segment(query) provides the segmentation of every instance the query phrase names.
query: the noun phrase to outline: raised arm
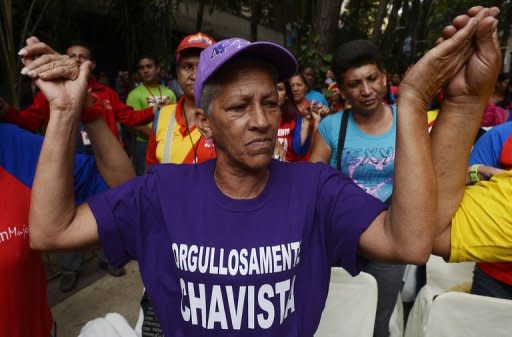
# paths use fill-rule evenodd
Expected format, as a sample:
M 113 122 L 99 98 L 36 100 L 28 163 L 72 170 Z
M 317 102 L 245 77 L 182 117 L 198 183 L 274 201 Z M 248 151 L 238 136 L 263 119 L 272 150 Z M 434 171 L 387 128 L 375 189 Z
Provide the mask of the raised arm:
M 319 162 L 328 163 L 331 156 L 332 150 L 328 144 L 325 141 L 320 132 L 316 131 L 313 136 L 311 146 L 311 153 L 310 162 Z
M 434 245 L 434 253 L 448 258 L 450 254 L 450 227 L 451 221 L 461 202 L 466 182 L 469 154 L 477 133 L 485 107 L 492 92 L 500 70 L 501 62 L 500 48 L 497 36 L 497 21 L 495 17 L 500 13 L 497 8 L 485 9 L 481 7 L 474 7 L 469 10 L 467 15 L 458 16 L 449 27 L 445 27 L 444 36 L 448 38 L 467 25 L 470 19 L 483 12 L 488 11 L 488 16 L 483 18 L 476 31 L 473 41 L 473 46 L 469 60 L 447 84 L 444 89 L 444 97 L 439 115 L 431 133 L 432 151 L 438 186 L 438 214 L 436 222 L 436 233 L 438 237 Z
M 95 159 L 98 170 L 105 181 L 110 187 L 115 187 L 136 176 L 135 172 L 132 164 L 122 147 L 109 128 L 103 118 L 99 118 L 91 122 L 85 124 L 87 132 L 90 138 L 93 149 Z
M 89 73 L 89 62 L 83 63 L 80 70 L 73 64 L 59 68 L 60 60 L 66 61 L 59 56 L 34 60 L 29 57 L 36 54 L 37 44 L 34 40 L 29 39 L 24 49 L 26 68 L 32 71 L 31 76 L 47 98 L 50 109 L 50 118 L 39 159 L 33 184 L 29 217 L 30 243 L 32 248 L 39 249 L 65 249 L 92 244 L 98 240 L 97 227 L 95 220 L 88 206 L 75 207 L 73 173 L 77 129 L 80 114 L 87 94 L 87 77 Z M 50 78 L 64 78 L 76 80 L 66 80 L 46 81 Z
M 112 92 L 112 104 L 114 108 L 116 116 L 119 122 L 123 125 L 133 127 L 147 124 L 153 121 L 154 117 L 154 108 L 150 107 L 143 109 L 139 110 L 135 110 L 130 106 L 122 102 L 117 93 Z
M 436 178 L 432 161 L 430 144 L 427 128 L 427 111 L 428 103 L 441 86 L 456 75 L 472 54 L 472 39 L 480 23 L 488 13 L 483 11 L 468 21 L 463 28 L 428 52 L 407 74 L 401 84 L 398 103 L 396 149 L 393 195 L 390 210 L 378 216 L 370 226 L 362 235 L 360 241 L 360 253 L 370 259 L 420 264 L 426 261 L 431 252 L 434 238 L 437 209 L 437 189 Z

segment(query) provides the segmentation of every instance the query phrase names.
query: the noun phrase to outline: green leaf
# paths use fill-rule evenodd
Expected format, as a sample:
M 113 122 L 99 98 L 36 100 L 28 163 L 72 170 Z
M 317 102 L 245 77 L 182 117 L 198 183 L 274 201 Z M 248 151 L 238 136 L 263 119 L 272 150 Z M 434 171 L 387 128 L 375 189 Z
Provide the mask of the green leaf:
M 332 54 L 327 54 L 323 56 L 323 61 L 327 62 L 328 63 L 332 62 L 333 56 Z

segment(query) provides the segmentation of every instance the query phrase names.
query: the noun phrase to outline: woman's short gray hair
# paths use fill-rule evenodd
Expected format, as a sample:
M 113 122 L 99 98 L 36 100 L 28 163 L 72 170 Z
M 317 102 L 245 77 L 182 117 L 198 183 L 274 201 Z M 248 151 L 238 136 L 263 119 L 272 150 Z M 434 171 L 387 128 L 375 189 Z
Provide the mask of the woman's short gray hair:
M 212 112 L 212 105 L 213 101 L 216 97 L 225 81 L 229 79 L 231 74 L 240 67 L 249 67 L 247 66 L 262 68 L 269 71 L 275 83 L 277 83 L 278 73 L 274 65 L 265 60 L 252 55 L 241 55 L 229 61 L 216 71 L 215 74 L 206 81 L 201 91 L 200 108 L 205 112 L 207 116 L 210 116 Z

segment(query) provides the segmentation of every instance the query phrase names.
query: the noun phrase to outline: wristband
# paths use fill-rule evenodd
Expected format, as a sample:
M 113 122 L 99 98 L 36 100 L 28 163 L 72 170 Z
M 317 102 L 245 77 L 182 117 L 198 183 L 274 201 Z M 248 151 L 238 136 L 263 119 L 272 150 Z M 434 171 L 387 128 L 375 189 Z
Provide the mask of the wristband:
M 481 165 L 482 164 L 475 164 L 471 166 L 470 165 L 469 174 L 469 179 L 471 184 L 475 184 L 480 181 L 480 178 L 478 174 L 478 170 Z

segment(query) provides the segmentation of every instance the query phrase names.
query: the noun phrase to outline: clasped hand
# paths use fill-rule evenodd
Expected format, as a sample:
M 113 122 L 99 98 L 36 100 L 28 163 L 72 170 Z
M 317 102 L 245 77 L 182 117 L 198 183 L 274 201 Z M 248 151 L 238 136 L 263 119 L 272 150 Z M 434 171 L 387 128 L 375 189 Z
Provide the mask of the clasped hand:
M 26 40 L 26 46 L 20 50 L 19 54 L 22 58 L 24 66 L 21 73 L 34 79 L 36 84 L 46 97 L 52 111 L 58 111 L 62 110 L 76 112 L 78 115 L 82 109 L 87 93 L 87 81 L 91 68 L 91 64 L 88 60 L 79 66 L 74 60 L 67 56 L 58 54 L 54 50 L 44 43 L 39 41 L 36 37 L 31 37 Z

